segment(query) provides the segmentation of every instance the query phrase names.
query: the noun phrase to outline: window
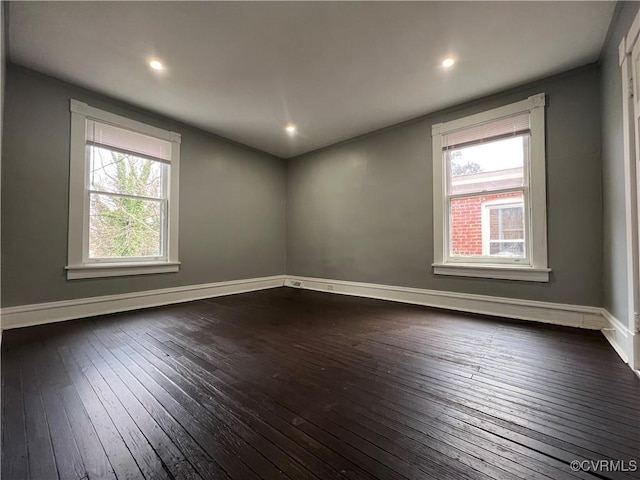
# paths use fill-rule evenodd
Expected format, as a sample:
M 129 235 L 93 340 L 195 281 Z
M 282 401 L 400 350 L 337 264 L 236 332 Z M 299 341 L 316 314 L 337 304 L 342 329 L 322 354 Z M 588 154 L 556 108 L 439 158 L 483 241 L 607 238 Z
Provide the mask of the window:
M 178 271 L 178 196 L 180 135 L 100 110 L 71 99 L 71 130 L 69 228 L 67 278 L 72 279 L 171 272 Z
M 547 264 L 544 118 L 545 94 L 539 94 L 522 101 L 475 115 L 433 126 L 434 218 L 434 274 L 535 281 L 548 281 L 549 271 Z
M 482 255 L 487 256 L 525 257 L 524 218 L 524 204 L 520 195 L 516 195 L 514 199 L 509 199 L 504 203 L 497 203 L 488 202 L 483 205 L 482 227 L 483 241 Z

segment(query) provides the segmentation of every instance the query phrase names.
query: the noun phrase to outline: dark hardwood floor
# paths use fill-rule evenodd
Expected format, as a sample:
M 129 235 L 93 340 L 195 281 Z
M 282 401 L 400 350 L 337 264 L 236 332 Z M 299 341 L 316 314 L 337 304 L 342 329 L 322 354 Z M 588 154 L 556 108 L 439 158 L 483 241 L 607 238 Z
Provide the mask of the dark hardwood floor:
M 640 478 L 638 471 L 573 472 L 569 464 L 575 460 L 619 460 L 618 469 L 632 470 L 632 460 L 640 462 L 640 381 L 618 357 L 600 333 L 454 313 L 389 302 L 282 288 L 127 313 L 6 331 L 2 343 L 2 479 L 260 479 L 489 479 Z

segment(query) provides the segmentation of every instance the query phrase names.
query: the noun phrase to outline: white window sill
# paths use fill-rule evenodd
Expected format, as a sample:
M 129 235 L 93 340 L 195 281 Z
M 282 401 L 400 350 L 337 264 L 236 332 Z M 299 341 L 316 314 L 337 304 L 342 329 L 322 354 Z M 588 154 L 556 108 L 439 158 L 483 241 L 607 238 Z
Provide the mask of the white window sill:
M 542 282 L 549 282 L 549 276 L 550 268 L 540 268 L 520 266 L 502 265 L 459 264 L 434 264 L 434 274 L 439 275 L 502 279 L 521 281 Z
M 85 265 L 74 265 L 66 266 L 68 280 L 90 278 L 112 277 L 117 276 L 138 275 L 175 272 L 179 271 L 180 262 L 154 262 L 126 263 L 122 262 L 120 263 L 104 263 Z

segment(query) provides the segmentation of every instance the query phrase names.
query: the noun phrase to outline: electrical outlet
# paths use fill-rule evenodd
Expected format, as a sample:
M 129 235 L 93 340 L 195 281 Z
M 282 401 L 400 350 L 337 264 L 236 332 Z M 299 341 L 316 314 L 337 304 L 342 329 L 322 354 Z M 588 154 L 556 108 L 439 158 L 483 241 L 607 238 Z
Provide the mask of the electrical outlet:
M 293 287 L 300 287 L 302 286 L 302 282 L 298 281 L 292 281 L 291 284 Z

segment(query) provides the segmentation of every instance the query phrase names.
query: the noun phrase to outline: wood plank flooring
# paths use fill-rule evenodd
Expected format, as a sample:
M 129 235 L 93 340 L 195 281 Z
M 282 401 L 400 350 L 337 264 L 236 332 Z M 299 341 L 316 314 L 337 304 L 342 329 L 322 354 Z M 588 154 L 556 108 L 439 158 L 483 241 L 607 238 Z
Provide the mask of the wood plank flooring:
M 420 306 L 281 288 L 140 311 L 7 331 L 2 344 L 2 480 L 97 479 L 509 479 L 640 478 L 638 471 L 571 471 L 572 460 L 619 460 L 618 470 L 632 470 L 632 460 L 640 463 L 640 380 L 624 365 L 600 333 L 440 311 Z

